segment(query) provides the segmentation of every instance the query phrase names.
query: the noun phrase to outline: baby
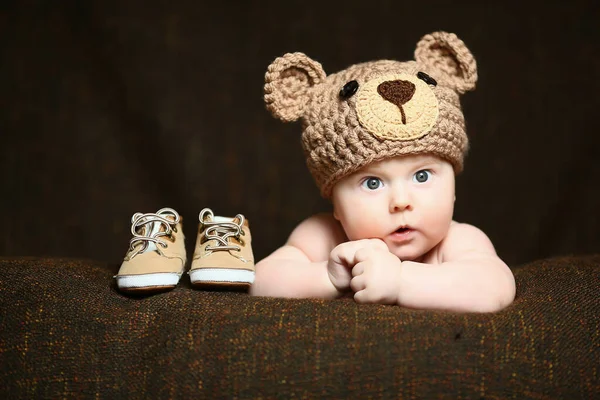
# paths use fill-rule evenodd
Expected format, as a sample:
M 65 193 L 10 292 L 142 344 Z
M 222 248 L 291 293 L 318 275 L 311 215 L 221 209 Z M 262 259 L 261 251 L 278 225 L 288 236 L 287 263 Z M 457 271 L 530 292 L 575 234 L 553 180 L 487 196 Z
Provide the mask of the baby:
M 497 255 L 488 237 L 476 227 L 452 220 L 455 197 L 455 174 L 461 172 L 468 142 L 458 95 L 475 88 L 477 73 L 475 60 L 463 42 L 453 34 L 437 32 L 425 36 L 416 44 L 415 61 L 401 62 L 385 60 L 355 65 L 327 77 L 320 64 L 300 53 L 287 54 L 275 60 L 266 73 L 265 100 L 270 111 L 283 121 L 303 120 L 302 142 L 309 168 L 323 196 L 333 201 L 333 213 L 315 215 L 300 223 L 291 234 L 286 244 L 257 264 L 255 281 L 249 292 L 257 296 L 337 298 L 351 292 L 358 303 L 395 304 L 409 308 L 480 312 L 498 311 L 510 304 L 515 297 L 515 281 L 510 269 Z

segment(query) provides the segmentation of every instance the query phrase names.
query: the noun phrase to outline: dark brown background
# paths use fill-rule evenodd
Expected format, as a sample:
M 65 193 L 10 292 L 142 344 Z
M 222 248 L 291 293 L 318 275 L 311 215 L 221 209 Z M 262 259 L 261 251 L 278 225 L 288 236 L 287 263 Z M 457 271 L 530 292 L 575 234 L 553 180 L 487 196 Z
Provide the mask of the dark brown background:
M 272 118 L 264 108 L 262 94 L 264 72 L 272 59 L 288 51 L 304 51 L 331 73 L 357 62 L 384 58 L 411 59 L 416 42 L 424 34 L 440 29 L 457 33 L 477 57 L 480 77 L 477 90 L 462 97 L 472 147 L 457 183 L 456 219 L 477 225 L 489 234 L 501 256 L 512 266 L 551 255 L 600 253 L 598 126 L 600 82 L 599 11 L 594 1 L 551 2 L 415 1 L 225 2 L 135 0 L 45 1 L 4 1 L 0 14 L 0 168 L 2 174 L 0 255 L 51 255 L 92 258 L 119 264 L 128 244 L 131 215 L 136 211 L 151 212 L 168 205 L 184 215 L 188 249 L 194 245 L 198 211 L 207 206 L 223 216 L 244 213 L 251 221 L 256 256 L 260 259 L 282 244 L 295 225 L 305 217 L 330 207 L 319 195 L 303 162 L 299 124 L 285 125 Z

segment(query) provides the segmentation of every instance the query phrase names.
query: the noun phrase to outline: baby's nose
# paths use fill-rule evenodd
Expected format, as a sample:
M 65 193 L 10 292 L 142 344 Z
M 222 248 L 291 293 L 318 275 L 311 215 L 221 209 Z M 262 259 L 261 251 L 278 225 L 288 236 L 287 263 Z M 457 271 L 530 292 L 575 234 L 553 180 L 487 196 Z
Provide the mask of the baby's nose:
M 390 212 L 394 212 L 406 210 L 412 210 L 411 197 L 409 192 L 403 188 L 399 188 L 393 191 L 390 200 Z
M 377 90 L 380 95 L 386 100 L 394 104 L 400 108 L 405 104 L 412 99 L 416 89 L 414 84 L 412 82 L 401 80 L 395 80 L 391 81 L 386 81 L 379 84 Z

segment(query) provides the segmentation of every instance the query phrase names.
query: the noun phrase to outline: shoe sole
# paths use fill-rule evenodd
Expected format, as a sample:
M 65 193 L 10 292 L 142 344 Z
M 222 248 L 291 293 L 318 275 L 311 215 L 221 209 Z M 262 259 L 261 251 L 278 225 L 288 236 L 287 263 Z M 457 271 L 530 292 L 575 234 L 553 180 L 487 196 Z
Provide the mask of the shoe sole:
M 173 273 L 155 273 L 151 274 L 127 275 L 116 277 L 118 289 L 125 292 L 138 292 L 161 291 L 169 290 L 176 287 L 181 277 L 181 274 Z
M 255 272 L 250 270 L 238 269 L 210 268 L 200 268 L 202 269 L 193 270 L 189 272 L 191 284 L 195 286 L 242 286 L 249 287 L 254 282 Z

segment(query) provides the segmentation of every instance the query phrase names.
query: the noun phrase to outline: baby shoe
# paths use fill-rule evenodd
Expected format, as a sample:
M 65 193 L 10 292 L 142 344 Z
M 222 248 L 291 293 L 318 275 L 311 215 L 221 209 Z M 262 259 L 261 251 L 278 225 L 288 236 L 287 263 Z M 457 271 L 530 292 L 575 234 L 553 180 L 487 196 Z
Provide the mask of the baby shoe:
M 133 236 L 130 242 L 130 246 L 118 273 L 115 277 L 119 290 L 126 292 L 155 292 L 168 290 L 174 288 L 178 283 L 183 272 L 186 260 L 182 219 L 176 211 L 170 208 L 164 208 L 155 213 L 135 213 L 132 217 L 131 232 Z
M 222 286 L 238 288 L 248 288 L 254 281 L 255 271 L 253 254 L 251 246 L 251 237 L 248 222 L 243 215 L 237 214 L 234 218 L 215 216 L 211 209 L 205 208 L 199 213 L 199 226 L 197 240 L 191 267 L 189 273 L 191 283 L 196 286 Z

